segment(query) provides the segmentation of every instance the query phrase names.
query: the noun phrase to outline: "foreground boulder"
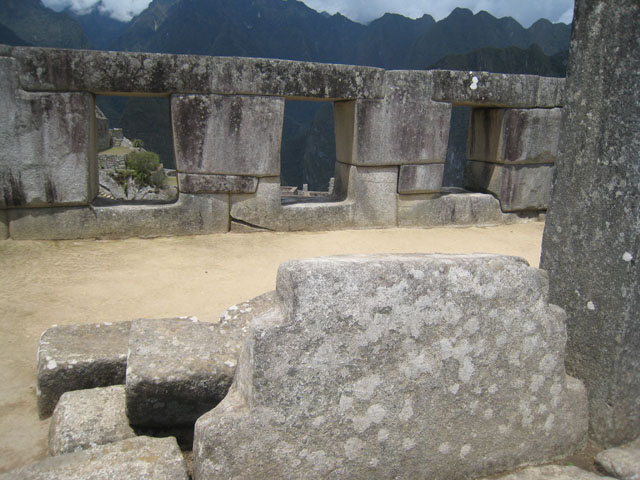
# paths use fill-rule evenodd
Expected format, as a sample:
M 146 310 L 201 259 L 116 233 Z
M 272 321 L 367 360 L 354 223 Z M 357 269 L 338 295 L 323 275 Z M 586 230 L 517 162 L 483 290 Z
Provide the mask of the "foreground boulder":
M 130 322 L 121 322 L 116 324 L 104 323 L 80 325 L 55 326 L 45 331 L 40 338 L 37 356 L 37 399 L 40 418 L 50 417 L 61 395 L 68 391 L 96 388 L 125 383 L 126 361 Z
M 640 437 L 635 441 L 617 448 L 612 448 L 599 453 L 595 460 L 597 465 L 604 471 L 610 475 L 620 480 L 640 480 Z
M 530 467 L 515 473 L 500 477 L 496 480 L 613 480 L 613 477 L 605 477 L 586 471 L 574 466 L 566 466 L 548 465 L 541 467 Z
M 174 438 L 135 437 L 114 443 L 64 455 L 49 457 L 43 460 L 0 475 L 0 480 L 112 480 L 116 479 L 139 480 L 188 480 L 185 461 Z
M 493 474 L 527 463 L 540 462 L 569 454 L 585 440 L 587 424 L 586 397 L 582 383 L 565 375 L 563 357 L 566 338 L 563 311 L 547 302 L 548 277 L 519 258 L 491 255 L 406 255 L 402 256 L 351 256 L 292 261 L 280 265 L 277 283 L 278 305 L 254 320 L 246 338 L 231 392 L 219 405 L 196 421 L 194 448 L 196 478 L 353 478 L 463 478 Z

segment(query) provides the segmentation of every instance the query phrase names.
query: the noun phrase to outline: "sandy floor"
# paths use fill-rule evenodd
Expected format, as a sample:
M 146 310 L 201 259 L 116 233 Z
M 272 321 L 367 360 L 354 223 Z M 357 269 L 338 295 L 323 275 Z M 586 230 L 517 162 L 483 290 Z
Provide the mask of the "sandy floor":
M 500 253 L 523 256 L 534 266 L 538 266 L 543 224 L 535 222 L 501 227 L 418 230 L 401 229 L 315 233 L 286 233 L 225 234 L 204 236 L 110 241 L 0 241 L 0 473 L 46 455 L 46 437 L 49 421 L 38 421 L 35 394 L 35 358 L 39 334 L 52 325 L 128 320 L 143 317 L 197 316 L 201 321 L 215 321 L 226 307 L 274 289 L 277 266 L 286 259 L 349 253 L 472 253 L 479 252 Z

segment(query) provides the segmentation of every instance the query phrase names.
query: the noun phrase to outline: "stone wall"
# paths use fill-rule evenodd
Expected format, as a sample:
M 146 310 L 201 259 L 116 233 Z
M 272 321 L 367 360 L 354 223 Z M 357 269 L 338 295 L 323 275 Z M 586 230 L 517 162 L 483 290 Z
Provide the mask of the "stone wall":
M 531 76 L 439 71 L 386 71 L 375 68 L 260 59 L 50 49 L 0 46 L 2 116 L 0 139 L 3 155 L 0 161 L 0 238 L 26 239 L 145 236 L 223 232 L 239 229 L 262 229 L 288 231 L 407 226 L 426 227 L 453 224 L 493 224 L 517 221 L 521 215 L 545 210 L 549 202 L 551 181 L 557 146 L 558 118 L 562 104 L 563 80 Z M 98 129 L 93 113 L 96 94 L 170 96 L 180 200 L 163 206 L 93 206 L 97 191 L 97 157 Z M 324 201 L 282 205 L 280 189 L 280 154 L 284 105 L 286 99 L 326 100 L 334 102 L 337 158 L 334 193 Z M 467 186 L 478 193 L 442 190 L 452 105 L 473 106 Z

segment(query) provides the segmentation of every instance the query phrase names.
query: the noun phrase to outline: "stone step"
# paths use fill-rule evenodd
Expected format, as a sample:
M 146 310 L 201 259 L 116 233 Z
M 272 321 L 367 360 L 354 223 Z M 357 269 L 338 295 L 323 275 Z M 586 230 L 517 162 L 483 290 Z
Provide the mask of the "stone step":
M 165 438 L 135 437 L 77 452 L 47 458 L 39 462 L 33 463 L 1 475 L 0 480 L 87 480 L 111 480 L 116 479 L 139 480 L 188 480 L 186 464 L 174 438 Z
M 60 398 L 52 416 L 49 432 L 49 452 L 52 456 L 69 453 L 130 438 L 136 435 L 130 424 L 125 412 L 125 388 L 123 384 L 106 387 L 66 392 Z
M 102 323 L 78 325 L 55 326 L 45 331 L 40 337 L 37 356 L 37 398 L 39 415 L 43 419 L 51 415 L 61 395 L 65 392 L 121 384 L 125 384 L 126 361 L 130 322 Z

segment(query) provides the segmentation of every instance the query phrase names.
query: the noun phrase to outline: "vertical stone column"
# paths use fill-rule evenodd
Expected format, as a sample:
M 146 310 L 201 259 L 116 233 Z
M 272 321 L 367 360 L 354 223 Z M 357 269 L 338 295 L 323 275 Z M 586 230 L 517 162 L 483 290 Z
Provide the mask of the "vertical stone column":
M 464 178 L 464 186 L 472 190 L 492 193 L 500 200 L 503 211 L 508 212 L 547 209 L 550 201 L 553 172 L 558 149 L 561 121 L 561 109 L 522 109 L 476 108 L 472 110 L 469 134 L 467 161 Z
M 607 446 L 620 444 L 640 435 L 640 97 L 640 4 L 635 0 L 576 0 L 567 83 L 563 133 L 552 202 L 544 234 L 541 266 L 550 272 L 551 301 L 566 310 L 568 315 L 568 348 L 566 362 L 569 373 L 582 379 L 587 387 L 590 406 L 590 432 L 595 441 Z

